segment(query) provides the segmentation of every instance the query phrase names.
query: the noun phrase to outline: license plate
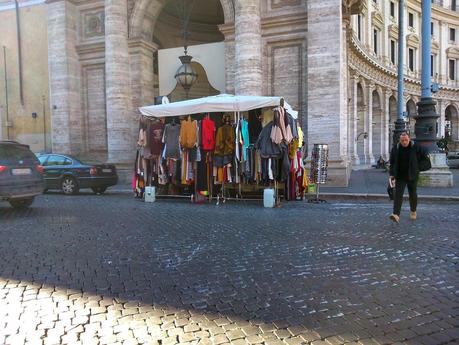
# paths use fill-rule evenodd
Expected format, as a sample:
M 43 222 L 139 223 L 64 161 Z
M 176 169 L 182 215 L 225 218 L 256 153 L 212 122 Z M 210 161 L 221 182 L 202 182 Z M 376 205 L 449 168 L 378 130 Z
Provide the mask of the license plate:
M 102 172 L 105 173 L 111 173 L 112 171 L 112 169 L 102 169 Z
M 23 168 L 19 169 L 12 169 L 12 174 L 15 175 L 30 175 L 31 173 L 31 169 L 29 168 Z

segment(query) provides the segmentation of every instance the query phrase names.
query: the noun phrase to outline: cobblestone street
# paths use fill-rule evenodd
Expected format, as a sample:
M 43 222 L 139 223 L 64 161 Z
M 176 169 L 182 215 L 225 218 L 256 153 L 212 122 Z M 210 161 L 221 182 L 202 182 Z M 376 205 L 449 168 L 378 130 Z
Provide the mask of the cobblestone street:
M 231 203 L 224 205 L 193 205 L 184 201 L 160 200 L 153 204 L 143 203 L 126 194 L 64 196 L 59 194 L 48 194 L 38 198 L 30 210 L 16 212 L 5 203 L 0 203 L 0 344 L 226 344 L 400 344 L 459 344 L 459 281 L 458 268 L 459 208 L 457 204 L 420 204 L 417 222 L 411 222 L 405 207 L 400 226 L 391 224 L 388 218 L 391 208 L 388 202 L 347 203 L 334 201 L 327 204 L 286 203 L 279 209 L 265 209 L 258 203 Z

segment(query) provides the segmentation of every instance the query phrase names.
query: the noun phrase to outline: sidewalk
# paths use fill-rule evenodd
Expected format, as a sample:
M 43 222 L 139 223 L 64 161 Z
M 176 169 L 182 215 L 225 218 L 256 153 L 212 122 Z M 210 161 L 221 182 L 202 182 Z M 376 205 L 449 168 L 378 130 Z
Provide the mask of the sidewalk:
M 328 187 L 324 185 L 320 187 L 320 194 L 326 198 L 361 199 L 369 198 L 372 199 L 388 199 L 387 192 L 388 175 L 385 171 L 373 168 L 363 170 L 353 170 L 351 176 L 350 182 L 348 187 Z M 438 200 L 451 201 L 459 201 L 459 169 L 452 169 L 454 186 L 451 188 L 438 188 L 418 187 L 418 195 L 420 199 L 436 201 Z M 133 193 L 130 184 L 119 184 L 110 188 L 108 191 L 120 193 Z
M 333 187 L 321 186 L 320 191 L 322 195 L 333 197 L 350 197 L 373 198 L 387 198 L 387 191 L 388 175 L 385 171 L 373 168 L 363 170 L 353 170 L 351 176 L 350 182 L 348 187 Z M 451 169 L 453 176 L 453 188 L 447 188 L 418 187 L 418 196 L 423 199 L 440 200 L 455 200 L 459 201 L 459 169 Z

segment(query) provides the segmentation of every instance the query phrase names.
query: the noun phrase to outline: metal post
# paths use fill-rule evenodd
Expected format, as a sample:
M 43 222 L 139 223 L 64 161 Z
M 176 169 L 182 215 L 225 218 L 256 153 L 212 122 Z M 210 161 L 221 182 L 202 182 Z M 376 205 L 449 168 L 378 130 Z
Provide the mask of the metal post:
M 415 126 L 416 142 L 425 147 L 431 152 L 438 152 L 438 148 L 436 144 L 436 126 L 439 116 L 436 112 L 436 101 L 433 100 L 431 96 L 431 10 L 431 0 L 422 0 L 422 84 L 421 88 L 422 92 L 421 101 L 417 103 L 418 109 L 418 115 L 414 117 L 416 121 Z
M 399 18 L 398 25 L 399 32 L 398 39 L 398 94 L 397 115 L 397 119 L 395 123 L 393 135 L 393 144 L 394 146 L 398 144 L 400 134 L 406 130 L 406 124 L 404 118 L 405 111 L 404 96 L 404 77 L 405 55 L 405 25 L 404 14 L 405 0 L 399 0 L 399 9 L 398 14 Z
M 9 108 L 8 89 L 8 73 L 7 69 L 6 52 L 6 48 L 7 47 L 3 46 L 4 67 L 4 73 L 5 95 L 6 115 L 5 123 L 6 122 L 7 137 L 8 141 L 10 139 L 9 122 Z
M 19 92 L 21 105 L 24 105 L 23 86 L 23 77 L 22 56 L 21 37 L 20 20 L 19 9 L 19 5 L 17 0 L 15 0 L 16 23 L 17 33 L 17 40 L 18 56 L 18 60 L 19 82 Z
M 44 147 L 44 151 L 46 154 L 47 150 L 47 144 L 46 139 L 47 141 L 46 128 L 46 99 L 45 95 L 42 95 L 43 119 L 43 125 Z

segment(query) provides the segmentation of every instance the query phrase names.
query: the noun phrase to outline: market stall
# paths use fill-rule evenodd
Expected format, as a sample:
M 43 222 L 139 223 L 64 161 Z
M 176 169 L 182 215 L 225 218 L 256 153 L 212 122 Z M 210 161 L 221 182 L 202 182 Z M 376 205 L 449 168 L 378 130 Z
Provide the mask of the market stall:
M 277 201 L 280 196 L 280 189 L 285 200 L 295 200 L 302 197 L 308 179 L 303 164 L 303 134 L 297 120 L 298 115 L 283 98 L 278 97 L 218 95 L 185 101 L 139 108 L 142 115 L 140 119 L 138 148 L 134 172 L 133 187 L 141 198 L 147 186 L 155 186 L 161 195 L 188 196 L 195 201 L 217 199 L 217 203 L 228 198 L 246 199 L 263 189 L 273 189 Z

